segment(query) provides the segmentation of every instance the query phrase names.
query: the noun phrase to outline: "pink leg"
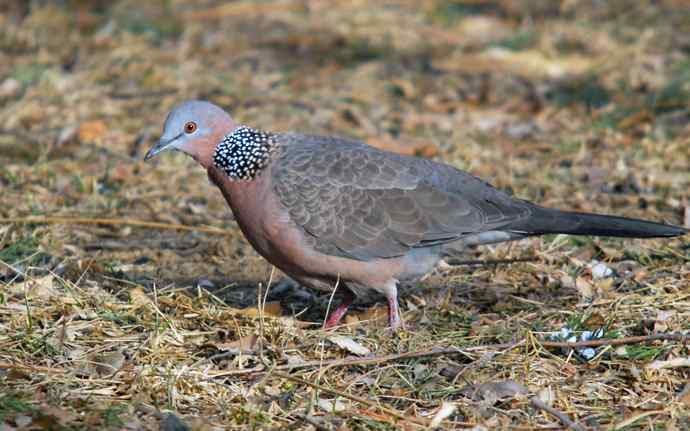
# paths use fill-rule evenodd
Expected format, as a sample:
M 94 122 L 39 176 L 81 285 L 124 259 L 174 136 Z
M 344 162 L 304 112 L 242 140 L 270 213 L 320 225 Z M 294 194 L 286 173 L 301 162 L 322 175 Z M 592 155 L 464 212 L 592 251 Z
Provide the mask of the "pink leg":
M 400 316 L 398 300 L 396 295 L 387 297 L 388 305 L 389 323 L 390 327 L 394 332 L 400 329 L 404 329 L 404 322 Z
M 327 320 L 325 322 L 323 326 L 324 329 L 328 329 L 338 325 L 343 316 L 344 316 L 353 302 L 355 298 L 355 296 L 351 290 L 347 287 L 343 287 L 342 297 L 340 305 L 335 309 L 331 313 Z
M 387 299 L 388 305 L 388 311 L 389 323 L 391 330 L 395 332 L 400 329 L 404 329 L 404 322 L 400 315 L 398 299 L 396 282 L 391 282 L 388 287 L 385 294 Z

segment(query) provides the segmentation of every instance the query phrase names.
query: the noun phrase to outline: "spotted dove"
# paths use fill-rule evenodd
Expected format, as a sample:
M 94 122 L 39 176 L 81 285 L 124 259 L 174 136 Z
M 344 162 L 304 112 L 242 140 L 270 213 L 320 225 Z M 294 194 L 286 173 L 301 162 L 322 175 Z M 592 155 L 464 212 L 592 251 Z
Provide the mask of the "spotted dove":
M 206 169 L 210 180 L 220 189 L 247 240 L 267 260 L 300 283 L 315 289 L 332 292 L 336 286 L 343 299 L 324 324 L 325 328 L 337 325 L 357 295 L 367 289 L 381 292 L 387 299 L 390 326 L 395 330 L 402 326 L 397 297 L 397 282 L 418 277 L 430 271 L 449 251 L 469 246 L 514 240 L 530 236 L 555 233 L 643 238 L 680 236 L 687 232 L 684 228 L 652 222 L 614 216 L 569 212 L 546 208 L 510 196 L 487 183 L 454 167 L 429 160 L 405 156 L 376 149 L 363 143 L 341 138 L 266 132 L 239 125 L 220 107 L 204 101 L 186 101 L 175 107 L 166 119 L 161 141 L 147 152 L 145 161 L 165 150 L 178 150 L 191 156 Z

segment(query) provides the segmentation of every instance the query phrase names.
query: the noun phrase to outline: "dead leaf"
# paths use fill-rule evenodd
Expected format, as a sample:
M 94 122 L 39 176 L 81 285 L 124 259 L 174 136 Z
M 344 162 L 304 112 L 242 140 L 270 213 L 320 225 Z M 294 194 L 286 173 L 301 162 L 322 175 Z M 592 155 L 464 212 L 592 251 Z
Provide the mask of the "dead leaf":
M 130 296 L 130 300 L 133 306 L 137 308 L 151 304 L 152 304 L 152 301 L 142 288 L 136 287 L 129 291 Z
M 690 367 L 690 357 L 681 357 L 667 360 L 657 360 L 647 365 L 648 369 L 656 370 L 669 368 L 673 368 Z
M 369 349 L 353 340 L 351 337 L 338 335 L 332 335 L 328 337 L 329 340 L 341 348 L 348 351 L 353 354 L 360 356 L 370 355 L 372 353 Z
M 576 277 L 575 285 L 582 299 L 586 301 L 592 299 L 594 292 L 594 288 L 590 280 L 584 277 Z
M 649 276 L 649 272 L 645 269 L 641 269 L 638 271 L 636 271 L 633 277 L 633 280 L 639 283 L 640 283 L 644 282 L 647 277 Z
M 267 302 L 264 306 L 263 315 L 266 316 L 278 317 L 282 315 L 282 307 L 279 301 L 273 301 L 271 302 Z M 256 307 L 249 307 L 239 311 L 240 314 L 249 317 L 256 318 L 261 316 L 260 310 Z
M 601 328 L 606 325 L 606 320 L 602 314 L 594 312 L 588 316 L 586 320 L 583 322 L 583 326 L 587 329 L 591 331 L 595 331 Z
M 610 292 L 613 286 L 614 279 L 613 277 L 609 277 L 604 279 L 598 279 L 595 283 L 597 294 L 600 297 L 607 297 Z
M 506 381 L 467 386 L 460 390 L 460 393 L 474 400 L 485 400 L 490 399 L 496 401 L 517 396 L 518 395 L 524 395 L 529 393 L 529 390 L 524 386 L 512 380 L 506 380 Z
M 79 126 L 77 135 L 81 143 L 90 143 L 99 142 L 104 136 L 107 131 L 107 127 L 105 123 L 99 120 L 96 120 L 83 123 Z
M 344 411 L 348 409 L 348 405 L 342 401 L 335 399 L 327 399 L 319 398 L 317 401 L 317 405 L 323 410 L 330 413 L 336 413 Z
M 670 311 L 660 310 L 657 314 L 654 324 L 654 329 L 653 329 L 655 333 L 660 333 L 668 331 L 669 326 L 667 322 L 672 317 L 677 313 L 674 311 Z
M 63 296 L 64 294 L 53 287 L 54 276 L 50 275 L 36 278 L 32 278 L 26 281 L 14 284 L 11 288 L 13 293 L 23 293 L 25 290 L 31 298 L 39 298 L 43 300 L 58 296 Z
M 258 337 L 255 333 L 250 335 L 244 336 L 234 341 L 217 345 L 218 349 L 236 353 L 240 353 L 247 354 L 254 352 L 257 346 Z
M 443 402 L 441 406 L 435 415 L 430 423 L 430 428 L 435 428 L 440 427 L 442 421 L 446 419 L 452 415 L 455 411 L 457 407 L 455 403 Z

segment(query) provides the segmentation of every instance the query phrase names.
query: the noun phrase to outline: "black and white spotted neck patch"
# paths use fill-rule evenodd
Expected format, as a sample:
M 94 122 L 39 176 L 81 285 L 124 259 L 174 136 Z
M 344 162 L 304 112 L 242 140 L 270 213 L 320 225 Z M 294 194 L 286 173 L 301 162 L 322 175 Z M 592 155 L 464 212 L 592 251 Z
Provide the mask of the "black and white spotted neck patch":
M 215 167 L 222 170 L 232 179 L 244 180 L 248 181 L 253 179 L 267 163 L 274 143 L 272 134 L 242 126 L 238 126 L 231 134 L 227 135 L 217 146 L 213 155 L 213 159 Z

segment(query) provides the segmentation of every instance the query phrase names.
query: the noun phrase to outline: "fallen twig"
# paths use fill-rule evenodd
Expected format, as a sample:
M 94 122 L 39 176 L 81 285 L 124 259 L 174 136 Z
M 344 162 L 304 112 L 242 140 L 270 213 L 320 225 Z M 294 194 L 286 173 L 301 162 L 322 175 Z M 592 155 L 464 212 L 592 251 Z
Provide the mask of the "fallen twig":
M 570 348 L 593 347 L 608 345 L 615 346 L 642 343 L 661 340 L 671 340 L 683 342 L 690 341 L 690 334 L 685 334 L 674 333 L 670 334 L 655 334 L 644 336 L 636 336 L 613 339 L 601 339 L 573 342 L 542 341 L 538 343 L 545 347 L 563 347 Z
M 38 216 L 34 217 L 0 218 L 0 224 L 23 224 L 27 223 L 44 224 L 83 224 L 90 225 L 131 226 L 145 228 L 168 230 L 173 230 L 192 231 L 213 234 L 226 235 L 228 236 L 233 235 L 233 231 L 218 228 L 203 226 L 194 226 L 137 220 L 127 219 L 90 218 L 52 217 L 45 217 Z
M 532 396 L 530 400 L 531 405 L 540 410 L 542 410 L 554 416 L 565 426 L 571 429 L 578 431 L 587 431 L 584 427 L 578 423 L 570 419 L 567 414 L 553 407 L 548 405 L 542 400 L 536 396 Z
M 404 359 L 461 354 L 473 351 L 492 349 L 511 349 L 523 345 L 527 340 L 522 340 L 518 342 L 490 344 L 463 348 L 441 348 L 384 355 L 379 356 L 355 357 L 350 356 L 340 359 L 335 359 L 326 361 L 318 360 L 309 361 L 301 363 L 280 365 L 273 368 L 276 372 L 318 367 L 330 368 L 348 366 L 374 365 Z M 563 347 L 570 348 L 593 347 L 605 345 L 624 345 L 663 340 L 671 340 L 685 342 L 690 340 L 690 334 L 673 334 L 654 334 L 646 336 L 637 336 L 614 339 L 603 339 L 574 342 L 541 341 L 540 344 L 545 347 Z M 231 370 L 215 372 L 209 372 L 209 378 L 249 375 L 267 372 L 268 368 L 262 366 L 254 368 Z M 6 363 L 0 363 L 0 369 L 9 369 L 14 368 L 51 373 L 63 373 L 65 370 L 43 367 L 29 367 Z

